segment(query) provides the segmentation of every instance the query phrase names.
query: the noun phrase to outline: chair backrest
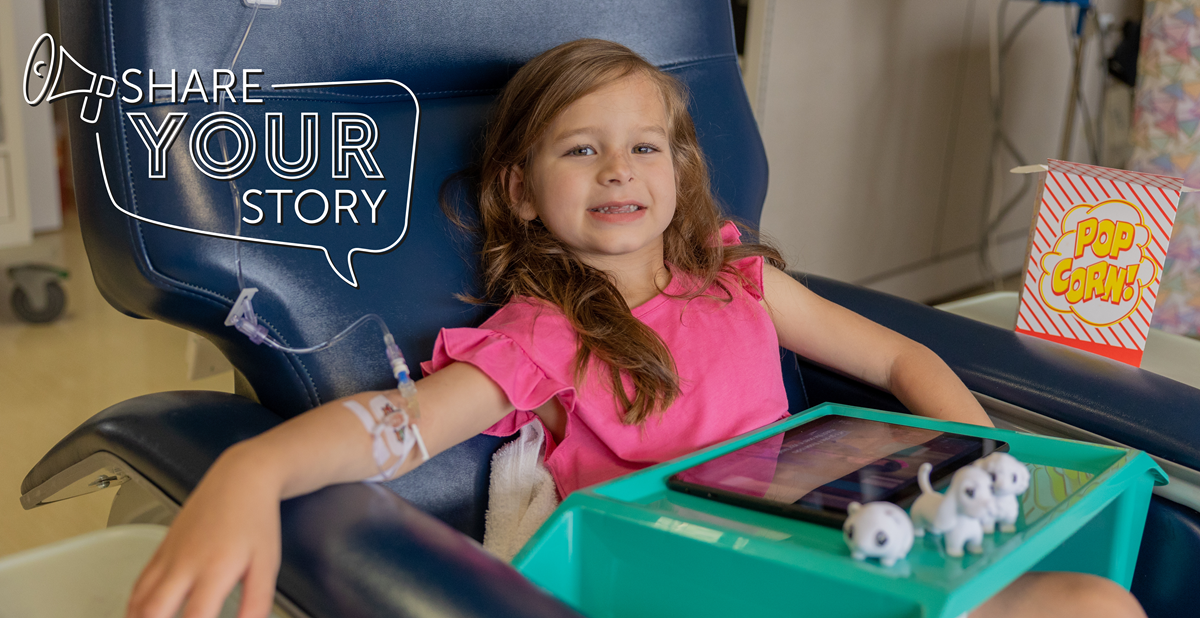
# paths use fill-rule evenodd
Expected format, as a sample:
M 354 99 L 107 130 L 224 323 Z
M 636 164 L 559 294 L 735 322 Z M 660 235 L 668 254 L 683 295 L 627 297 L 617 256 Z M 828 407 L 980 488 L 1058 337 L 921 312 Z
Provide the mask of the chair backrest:
M 108 302 L 129 315 L 166 321 L 207 337 L 219 346 L 241 374 L 240 388 L 285 417 L 341 396 L 390 384 L 377 329 L 368 325 L 331 350 L 303 356 L 281 354 L 254 344 L 222 322 L 238 294 L 233 245 L 240 244 L 246 285 L 260 288 L 254 306 L 275 337 L 295 347 L 321 343 L 367 311 L 384 317 L 411 362 L 428 358 L 437 329 L 479 323 L 488 309 L 468 306 L 453 297 L 474 282 L 470 242 L 447 222 L 438 205 L 439 190 L 447 176 L 471 164 L 492 99 L 508 78 L 529 58 L 557 44 L 586 36 L 622 42 L 683 81 L 691 88 L 691 108 L 710 166 L 715 189 L 730 214 L 757 223 L 766 189 L 765 153 L 740 79 L 727 0 L 633 0 L 622 2 L 475 0 L 414 2 L 285 0 L 280 8 L 259 11 L 234 67 L 238 84 L 222 118 L 213 100 L 214 70 L 228 67 L 253 11 L 239 1 L 149 0 L 63 1 L 60 44 L 83 67 L 118 80 L 117 97 L 102 100 L 96 124 L 80 118 L 95 111 L 96 96 L 68 98 L 78 208 L 95 279 Z M 316 113 L 318 163 L 314 172 L 299 180 L 282 179 L 269 164 L 268 114 L 282 112 L 284 155 L 273 167 L 298 175 L 302 113 Z M 235 208 L 228 182 L 213 177 L 238 173 L 239 140 L 255 140 L 257 154 L 235 183 L 262 210 L 261 221 L 241 224 L 241 235 L 268 242 L 239 242 L 212 235 L 234 233 Z M 345 85 L 340 82 L 394 80 L 410 87 L 420 104 L 419 132 L 408 216 L 404 217 L 416 110 L 410 95 L 394 83 Z M 156 167 L 148 143 L 171 128 L 170 114 L 188 113 L 176 140 Z M 177 89 L 157 88 L 154 102 L 127 103 L 137 92 L 121 80 L 148 88 L 152 69 L 155 83 L 166 84 L 176 70 Z M 342 126 L 346 179 L 336 179 L 334 119 Z M 368 178 L 373 166 L 356 146 L 373 130 L 378 141 L 370 152 L 382 179 Z M 245 77 L 262 88 L 248 92 L 263 104 L 243 101 L 243 69 L 262 69 Z M 195 69 L 205 94 L 193 87 L 186 103 L 180 100 Z M 87 77 L 66 59 L 63 80 Z M 368 203 L 386 189 L 372 225 Z M 353 192 L 357 224 L 334 201 L 349 205 Z M 291 190 L 278 209 L 272 189 Z M 338 85 L 275 88 L 270 85 L 330 83 Z M 301 210 L 294 209 L 294 197 L 309 189 Z M 229 153 L 222 154 L 215 136 L 224 133 Z M 254 222 L 257 212 L 244 205 L 242 215 Z M 237 135 L 242 121 L 254 137 Z

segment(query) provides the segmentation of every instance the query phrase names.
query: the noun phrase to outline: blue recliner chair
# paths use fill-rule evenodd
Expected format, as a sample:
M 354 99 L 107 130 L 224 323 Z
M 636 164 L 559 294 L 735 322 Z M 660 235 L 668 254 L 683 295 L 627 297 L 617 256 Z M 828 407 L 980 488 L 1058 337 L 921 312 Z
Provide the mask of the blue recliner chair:
M 437 199 L 446 178 L 470 165 L 492 97 L 523 62 L 555 44 L 586 36 L 622 42 L 685 82 L 717 194 L 730 215 L 758 222 L 767 186 L 767 161 L 741 82 L 734 50 L 729 5 L 724 0 L 532 1 L 319 2 L 315 0 L 259 11 L 234 69 L 261 68 L 263 106 L 226 106 L 261 127 L 264 112 L 283 112 L 285 141 L 296 145 L 299 114 L 316 112 L 323 132 L 333 114 L 366 114 L 381 127 L 375 154 L 387 178 L 361 182 L 390 191 L 383 213 L 406 202 L 411 135 L 383 129 L 410 126 L 417 113 L 412 97 L 393 84 L 375 83 L 352 87 L 271 88 L 268 84 L 396 80 L 411 88 L 420 104 L 419 140 L 403 234 L 399 244 L 379 254 L 361 253 L 345 264 L 347 225 L 309 225 L 293 242 L 332 247 L 329 259 L 318 249 L 251 242 L 240 243 L 246 286 L 258 287 L 255 307 L 274 338 L 296 347 L 324 341 L 365 312 L 383 315 L 411 362 L 428 357 L 438 328 L 478 324 L 488 310 L 457 302 L 453 295 L 474 285 L 472 247 L 442 216 Z M 131 316 L 164 320 L 213 340 L 236 368 L 236 394 L 180 392 L 147 395 L 105 409 L 62 440 L 31 470 L 20 487 L 26 509 L 120 484 L 109 523 L 167 522 L 221 450 L 319 404 L 356 392 L 393 386 L 376 332 L 368 325 L 334 348 L 311 355 L 284 354 L 254 343 L 223 323 L 239 292 L 233 240 L 170 229 L 162 223 L 229 235 L 234 205 L 226 182 L 202 176 L 188 156 L 188 135 L 197 120 L 218 107 L 198 98 L 125 103 L 129 88 L 121 85 L 115 98 L 68 98 L 78 209 L 95 280 L 109 303 Z M 930 346 L 954 368 L 1000 423 L 1058 435 L 1114 441 L 1155 454 L 1179 484 L 1152 503 L 1133 589 L 1153 617 L 1191 613 L 1188 584 L 1200 573 L 1200 523 L 1192 481 L 1200 478 L 1200 392 L 1166 378 L 836 281 L 806 276 L 812 290 Z M 283 504 L 284 554 L 278 589 L 281 602 L 296 615 L 573 616 L 574 611 L 541 592 L 467 538 L 481 539 L 490 457 L 503 439 L 481 436 L 461 444 L 386 487 L 363 484 L 332 487 Z M 199 69 L 210 92 L 210 71 L 226 67 L 251 15 L 239 0 L 62 1 L 61 45 L 84 67 L 118 79 L 128 69 L 155 70 L 159 82 L 178 69 L 180 91 L 191 69 Z M 790 400 L 795 411 L 826 401 L 901 410 L 895 398 L 789 354 L 783 357 Z M 166 178 L 151 178 L 150 158 L 129 114 L 143 114 L 157 128 L 173 113 L 190 113 L 178 142 L 165 156 Z M 261 160 L 237 180 L 242 190 L 284 187 Z M 287 187 L 335 193 L 346 181 L 331 178 L 324 160 L 316 173 Z M 349 164 L 351 177 L 364 171 L 362 159 Z M 244 236 L 268 233 L 247 223 Z

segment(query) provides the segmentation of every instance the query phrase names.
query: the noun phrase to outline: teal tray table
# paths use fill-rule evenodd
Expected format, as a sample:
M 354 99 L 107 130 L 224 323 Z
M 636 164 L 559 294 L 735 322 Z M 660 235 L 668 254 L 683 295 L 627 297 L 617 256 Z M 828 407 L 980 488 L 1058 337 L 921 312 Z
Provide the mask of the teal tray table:
M 1152 488 L 1167 483 L 1167 476 L 1147 454 L 1132 450 L 825 403 L 806 412 L 701 451 L 571 494 L 512 562 L 528 578 L 591 618 L 760 615 L 764 614 L 885 618 L 953 618 L 974 608 L 1028 570 L 1076 571 L 1104 576 L 1128 588 L 1132 578 Z M 1012 454 L 1030 467 L 1032 477 L 1015 533 L 987 536 L 982 555 L 946 556 L 939 537 L 918 538 L 907 558 L 892 567 L 851 559 L 840 530 L 725 504 L 669 490 L 665 479 L 679 471 L 830 413 L 1007 441 Z

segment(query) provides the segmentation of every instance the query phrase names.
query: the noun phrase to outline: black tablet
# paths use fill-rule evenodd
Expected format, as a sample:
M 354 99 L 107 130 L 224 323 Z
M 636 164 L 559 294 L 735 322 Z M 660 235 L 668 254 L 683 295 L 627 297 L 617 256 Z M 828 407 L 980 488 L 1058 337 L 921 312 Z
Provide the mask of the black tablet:
M 837 527 L 844 522 L 850 502 L 888 501 L 907 508 L 920 493 L 916 474 L 922 462 L 932 464 L 931 480 L 936 487 L 958 469 L 994 451 L 1007 449 L 1006 442 L 831 414 L 764 439 L 675 474 L 667 480 L 671 489 L 732 504 Z

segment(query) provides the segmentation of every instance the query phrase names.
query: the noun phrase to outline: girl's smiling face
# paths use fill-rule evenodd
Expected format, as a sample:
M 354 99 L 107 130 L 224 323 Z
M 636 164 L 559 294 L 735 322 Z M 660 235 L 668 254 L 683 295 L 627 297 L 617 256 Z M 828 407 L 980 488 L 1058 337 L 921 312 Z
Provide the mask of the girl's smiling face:
M 633 74 L 607 85 L 575 101 L 555 118 L 530 156 L 528 182 L 523 170 L 514 168 L 508 185 L 519 216 L 528 221 L 538 217 L 555 237 L 575 250 L 581 260 L 597 268 L 608 269 L 629 258 L 657 269 L 662 267 L 663 233 L 672 220 L 676 205 L 675 173 L 668 135 L 670 128 L 663 96 L 653 82 L 641 74 Z

